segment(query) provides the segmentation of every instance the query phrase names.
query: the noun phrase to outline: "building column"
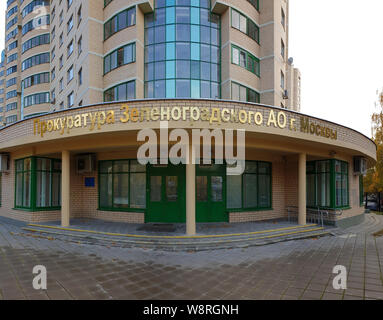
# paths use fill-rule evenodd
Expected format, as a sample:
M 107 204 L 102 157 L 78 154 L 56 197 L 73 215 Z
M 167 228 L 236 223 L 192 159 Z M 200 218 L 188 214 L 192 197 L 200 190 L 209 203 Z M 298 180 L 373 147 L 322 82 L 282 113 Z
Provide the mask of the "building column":
M 193 160 L 195 154 L 193 145 L 189 145 L 188 152 L 188 160 L 186 166 L 186 231 L 187 235 L 192 236 L 196 234 L 196 193 L 195 188 L 196 188 L 195 184 L 196 180 L 196 168 Z
M 61 206 L 61 223 L 62 227 L 69 227 L 70 223 L 70 152 L 66 150 L 62 151 L 62 177 Z
M 306 198 L 306 154 L 302 152 L 299 156 L 298 180 L 298 221 L 299 225 L 306 225 L 306 209 L 307 205 Z

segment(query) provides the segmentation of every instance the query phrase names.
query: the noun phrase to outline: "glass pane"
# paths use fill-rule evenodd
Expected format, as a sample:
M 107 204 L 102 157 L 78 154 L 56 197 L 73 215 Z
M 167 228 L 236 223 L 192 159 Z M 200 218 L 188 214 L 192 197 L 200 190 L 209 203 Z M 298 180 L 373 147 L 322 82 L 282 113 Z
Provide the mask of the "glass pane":
M 162 177 L 160 176 L 151 176 L 150 183 L 150 201 L 155 202 L 160 202 L 161 200 L 161 193 Z
M 113 165 L 113 171 L 114 173 L 123 172 L 129 172 L 129 160 L 118 160 L 120 161 L 115 161 Z
M 30 207 L 30 199 L 31 187 L 31 183 L 30 179 L 31 177 L 30 172 L 26 172 L 25 174 L 24 172 L 24 177 L 23 202 L 23 206 L 26 207 Z
M 16 193 L 16 206 L 21 207 L 23 204 L 22 198 L 23 190 L 23 173 L 18 173 L 16 177 L 16 186 L 17 184 Z
M 52 175 L 52 201 L 51 205 L 54 207 L 57 207 L 61 205 L 61 174 L 56 172 L 55 171 Z
M 100 162 L 100 173 L 111 173 L 112 171 L 112 161 L 104 161 Z
M 146 165 L 142 165 L 136 160 L 131 160 L 130 163 L 130 172 L 146 172 Z
M 197 201 L 201 202 L 205 202 L 208 200 L 207 189 L 207 176 L 197 176 L 196 179 L 196 197 Z
M 99 180 L 100 186 L 100 205 L 101 207 L 110 208 L 113 206 L 112 197 L 112 190 L 113 192 L 112 183 L 112 176 L 111 174 L 109 175 L 104 174 L 100 175 L 100 182 Z
M 307 206 L 312 207 L 316 206 L 316 202 L 315 189 L 316 188 L 315 181 L 315 174 L 310 174 L 308 175 L 307 176 L 307 193 L 306 191 L 307 197 Z
M 271 177 L 268 175 L 259 175 L 258 181 L 259 187 L 259 192 L 258 207 L 267 208 L 271 207 Z
M 211 201 L 215 202 L 219 202 L 223 201 L 223 177 L 219 176 L 212 176 L 211 179 Z
M 132 187 L 130 192 L 131 208 L 145 208 L 146 206 L 146 174 L 144 173 L 132 173 L 130 176 L 131 182 L 130 180 L 131 184 Z
M 329 207 L 330 205 L 330 187 L 331 189 L 330 180 L 330 173 L 322 173 L 317 175 L 318 179 L 317 184 L 317 197 L 318 201 L 317 205 L 323 207 Z
M 37 172 L 36 175 L 36 206 L 39 207 L 49 207 L 50 205 L 50 194 L 51 188 L 50 173 L 48 172 Z
M 347 182 L 348 176 L 346 175 L 342 175 L 342 204 L 343 206 L 347 206 L 348 204 L 348 180 Z
M 253 161 L 246 161 L 245 168 L 245 172 L 248 173 L 257 173 L 257 162 Z
M 41 170 L 50 171 L 51 169 L 51 160 L 49 159 L 39 158 L 38 157 L 36 161 L 37 169 L 37 170 Z
M 31 169 L 31 158 L 26 158 L 28 159 L 24 159 L 24 171 L 30 171 Z
M 247 208 L 256 208 L 257 206 L 257 175 L 253 174 L 246 174 L 242 177 L 244 177 L 244 187 L 243 185 L 244 191 L 244 207 Z
M 113 201 L 114 207 L 121 208 L 128 208 L 129 206 L 129 174 L 114 174 L 114 180 L 113 193 L 114 191 L 113 197 Z
M 336 206 L 338 207 L 342 206 L 342 176 L 340 174 L 336 174 Z
M 173 202 L 178 200 L 178 177 L 176 176 L 167 176 L 166 179 L 166 195 L 167 201 L 169 201 Z
M 227 207 L 233 209 L 238 209 L 242 207 L 242 176 L 240 175 L 231 175 L 227 176 Z

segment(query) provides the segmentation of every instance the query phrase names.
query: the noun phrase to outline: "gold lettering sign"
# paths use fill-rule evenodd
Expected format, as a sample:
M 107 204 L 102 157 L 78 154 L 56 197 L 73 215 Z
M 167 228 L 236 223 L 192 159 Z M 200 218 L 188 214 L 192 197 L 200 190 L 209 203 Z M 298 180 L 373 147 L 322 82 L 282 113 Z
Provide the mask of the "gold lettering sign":
M 43 138 L 47 133 L 58 132 L 62 135 L 66 132 L 68 134 L 77 128 L 87 128 L 91 131 L 97 130 L 101 130 L 103 126 L 115 124 L 116 121 L 123 124 L 127 123 L 167 121 L 205 121 L 211 124 L 234 123 L 247 125 L 264 126 L 281 130 L 297 131 L 333 140 L 337 140 L 337 130 L 331 128 L 316 122 L 304 116 L 298 118 L 290 117 L 289 119 L 287 112 L 270 109 L 268 113 L 264 112 L 250 110 L 229 108 L 187 107 L 157 107 L 131 108 L 127 105 L 122 105 L 120 109 L 120 115 L 116 118 L 114 110 L 83 113 L 75 116 L 72 115 L 55 119 L 45 120 L 38 118 L 34 119 L 34 135 L 39 135 Z M 296 126 L 300 123 L 300 129 Z

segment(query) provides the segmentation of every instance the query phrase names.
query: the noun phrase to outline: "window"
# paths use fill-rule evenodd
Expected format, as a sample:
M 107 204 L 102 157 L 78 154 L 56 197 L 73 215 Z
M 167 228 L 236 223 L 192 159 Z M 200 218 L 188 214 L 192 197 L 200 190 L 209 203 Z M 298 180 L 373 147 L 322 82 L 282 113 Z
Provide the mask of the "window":
M 17 91 L 15 90 L 13 90 L 6 93 L 6 100 L 17 97 Z
M 260 60 L 245 50 L 242 49 L 236 46 L 232 45 L 232 63 L 240 66 L 244 68 L 255 74 L 259 77 L 260 75 Z
M 252 4 L 255 8 L 255 9 L 259 11 L 259 0 L 247 0 L 248 2 Z
M 79 38 L 77 45 L 78 43 L 78 55 L 79 57 L 82 51 L 82 37 L 81 35 L 80 40 Z
M 259 93 L 254 90 L 251 89 L 237 83 L 233 82 L 231 84 L 231 91 L 232 97 L 231 99 L 235 101 L 241 101 L 246 102 L 259 103 L 260 101 L 260 97 Z
M 126 82 L 109 89 L 104 92 L 104 102 L 120 101 L 132 99 L 135 99 L 135 82 L 134 80 L 132 81 Z
M 135 6 L 131 8 L 127 9 L 119 13 L 113 17 L 104 24 L 104 40 L 108 39 L 111 36 L 117 32 L 128 27 L 132 26 L 136 24 L 136 11 Z
M 285 13 L 282 7 L 281 9 L 281 23 L 284 28 L 285 28 L 286 18 Z
M 117 160 L 113 161 L 99 161 L 99 208 L 103 210 L 125 211 L 145 209 L 146 207 L 146 166 L 141 165 L 135 160 Z
M 68 11 L 70 7 L 73 2 L 73 0 L 67 0 L 67 9 Z
M 258 43 L 259 43 L 259 27 L 251 20 L 244 15 L 237 11 L 233 9 L 231 11 L 231 23 L 232 27 L 246 34 Z
M 68 107 L 69 108 L 73 107 L 74 103 L 74 93 L 73 91 L 68 95 L 67 99 Z
M 77 25 L 79 26 L 82 20 L 82 7 L 81 5 L 77 12 Z
M 56 76 L 55 71 L 55 66 L 51 71 L 51 80 L 53 81 L 55 78 L 55 74 Z
M 49 103 L 49 96 L 50 96 L 49 92 L 41 92 L 43 93 L 39 93 L 31 95 L 24 97 L 24 107 L 28 107 L 32 105 L 42 104 L 47 103 Z
M 32 12 L 36 9 L 38 9 L 35 7 L 44 6 L 48 6 L 50 5 L 50 1 L 48 0 L 35 0 L 26 5 L 22 11 L 22 16 L 23 18 L 27 15 Z
M 59 46 L 61 47 L 63 43 L 63 33 L 61 33 L 59 39 Z
M 67 47 L 67 58 L 69 58 L 73 52 L 73 47 L 74 49 L 73 43 L 73 39 Z
M 284 60 L 285 56 L 285 45 L 283 40 L 281 40 L 281 54 Z
M 124 65 L 134 62 L 135 62 L 135 43 L 132 43 L 118 49 L 107 55 L 104 59 L 104 75 L 112 70 Z
M 82 84 L 83 79 L 82 78 L 82 68 L 80 68 L 80 70 L 78 72 L 78 81 L 80 87 Z
M 73 64 L 67 71 L 67 83 L 68 83 L 73 79 L 74 75 L 74 69 Z
M 285 77 L 283 72 L 281 70 L 281 75 L 280 82 L 281 88 L 284 89 L 285 87 Z
M 256 161 L 246 161 L 245 170 L 242 175 L 227 175 L 227 208 L 234 210 L 252 210 L 271 209 L 272 205 L 271 201 L 272 187 L 272 163 Z
M 63 54 L 59 59 L 59 68 L 61 69 L 63 66 Z
M 23 82 L 23 89 L 28 88 L 32 86 L 44 83 L 49 83 L 49 72 L 45 72 L 47 73 L 42 73 L 34 75 L 31 76 L 24 79 Z
M 60 209 L 61 203 L 61 160 L 45 158 L 31 157 L 14 161 L 16 169 L 15 172 L 15 208 L 24 209 L 35 211 L 50 209 Z
M 63 89 L 63 78 L 61 78 L 59 82 L 59 91 L 61 92 Z
M 195 7 L 196 2 L 182 1 L 182 5 L 175 4 L 171 5 L 166 5 L 165 1 L 156 1 L 156 8 L 155 13 L 145 14 L 145 91 L 145 98 L 204 98 L 219 99 L 221 95 L 220 88 L 220 56 L 220 16 L 212 13 L 210 9 L 210 1 L 198 1 Z
M 73 14 L 69 19 L 67 23 L 67 33 L 68 33 L 72 30 L 73 26 Z
M 14 115 L 6 117 L 6 124 L 8 125 L 13 123 L 17 121 L 17 115 Z
M 22 62 L 22 71 L 23 71 L 37 65 L 48 63 L 50 62 L 50 53 L 48 52 L 40 54 L 31 57 L 27 59 Z
M 348 163 L 342 161 L 331 159 L 333 160 L 312 161 L 307 163 L 307 206 L 315 208 L 319 207 L 322 208 L 329 208 L 333 209 L 338 208 L 346 208 L 349 206 L 348 185 Z
M 7 113 L 9 111 L 16 110 L 17 108 L 17 102 L 15 102 L 13 103 L 12 103 L 6 105 L 6 109 Z
M 43 26 L 49 25 L 50 23 L 50 16 L 48 15 L 44 16 L 39 16 L 29 21 L 25 24 L 23 25 L 22 30 L 22 34 L 23 36 L 27 33 L 37 28 L 41 28 Z
M 6 74 L 7 76 L 13 73 L 17 72 L 17 65 L 16 65 L 14 66 L 13 66 L 9 68 L 6 70 Z

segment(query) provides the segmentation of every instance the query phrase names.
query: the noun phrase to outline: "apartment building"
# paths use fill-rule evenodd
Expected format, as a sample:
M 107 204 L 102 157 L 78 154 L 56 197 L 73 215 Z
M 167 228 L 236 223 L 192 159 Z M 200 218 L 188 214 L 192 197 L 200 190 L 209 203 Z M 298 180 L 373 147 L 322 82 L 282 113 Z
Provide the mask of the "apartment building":
M 4 91 L 2 119 L 5 124 L 48 112 L 101 102 L 149 98 L 202 98 L 232 100 L 259 103 L 300 111 L 300 77 L 298 68 L 291 72 L 288 53 L 289 9 L 288 0 L 169 0 L 150 0 L 146 1 L 106 0 L 7 0 L 4 59 L 4 78 L 0 91 Z

